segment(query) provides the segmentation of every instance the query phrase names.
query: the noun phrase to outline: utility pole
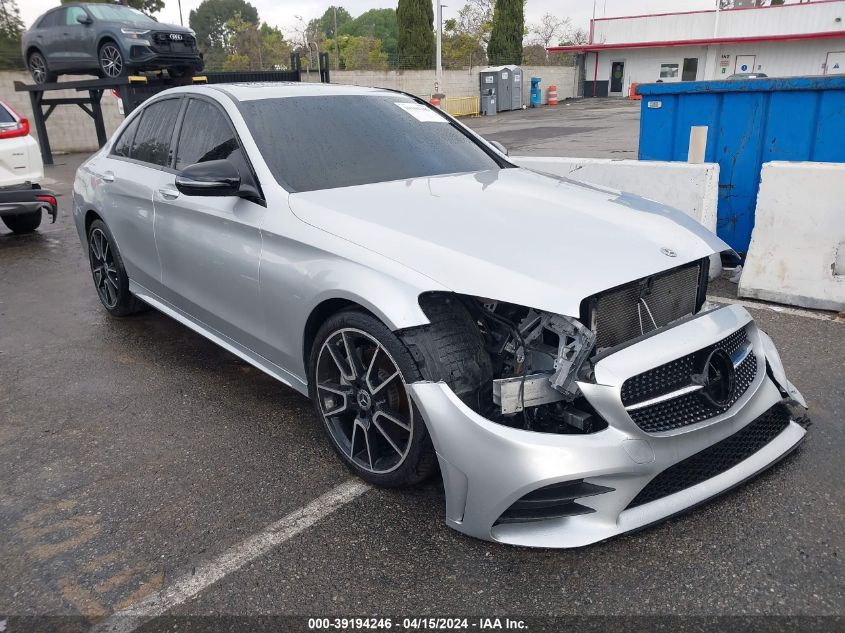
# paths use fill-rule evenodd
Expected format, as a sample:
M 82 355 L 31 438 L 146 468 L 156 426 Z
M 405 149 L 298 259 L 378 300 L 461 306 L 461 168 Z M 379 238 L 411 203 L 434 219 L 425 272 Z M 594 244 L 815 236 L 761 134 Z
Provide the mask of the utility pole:
M 337 23 L 337 7 L 333 5 L 334 25 L 334 35 L 337 63 L 336 69 L 339 70 L 339 64 L 340 60 L 339 51 L 339 37 Z
M 178 6 L 180 21 L 180 25 L 184 26 L 183 19 L 181 3 L 181 0 L 178 0 Z
M 447 5 L 442 5 L 440 0 L 436 0 L 437 11 L 436 12 L 436 22 L 437 26 L 436 33 L 436 85 L 435 92 L 438 93 L 442 92 L 442 8 Z

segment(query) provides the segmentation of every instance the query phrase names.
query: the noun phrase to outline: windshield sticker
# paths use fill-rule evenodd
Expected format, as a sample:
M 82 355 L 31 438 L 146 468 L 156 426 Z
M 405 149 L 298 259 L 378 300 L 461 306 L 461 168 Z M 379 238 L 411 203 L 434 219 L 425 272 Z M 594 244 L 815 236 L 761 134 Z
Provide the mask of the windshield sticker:
M 419 121 L 424 122 L 428 122 L 447 123 L 447 120 L 436 112 L 422 104 L 417 103 L 399 102 L 395 102 L 395 104 Z

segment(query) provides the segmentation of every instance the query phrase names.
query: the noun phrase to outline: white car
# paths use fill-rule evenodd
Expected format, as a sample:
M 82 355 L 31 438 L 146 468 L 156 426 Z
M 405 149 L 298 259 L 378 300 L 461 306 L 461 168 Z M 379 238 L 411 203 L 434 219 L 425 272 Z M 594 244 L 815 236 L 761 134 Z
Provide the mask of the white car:
M 29 121 L 22 117 L 5 102 L 0 101 L 0 218 L 9 229 L 16 233 L 24 233 L 34 231 L 40 224 L 45 211 L 55 219 L 57 208 L 56 198 L 52 191 L 41 190 L 40 185 L 44 177 L 43 164 L 37 142 L 30 135 Z
M 387 90 L 319 84 L 223 84 L 177 88 L 159 94 L 132 113 L 107 145 L 79 168 L 74 185 L 74 216 L 100 300 L 110 315 L 125 316 L 151 305 L 312 399 L 332 447 L 353 472 L 377 486 L 412 486 L 439 470 L 444 480 L 447 524 L 475 537 L 528 546 L 571 547 L 591 543 L 661 520 L 735 486 L 780 459 L 804 439 L 800 394 L 787 379 L 774 344 L 741 306 L 708 304 L 706 295 L 711 257 L 730 247 L 681 212 L 632 195 L 531 172 L 512 164 L 503 150 L 415 97 Z

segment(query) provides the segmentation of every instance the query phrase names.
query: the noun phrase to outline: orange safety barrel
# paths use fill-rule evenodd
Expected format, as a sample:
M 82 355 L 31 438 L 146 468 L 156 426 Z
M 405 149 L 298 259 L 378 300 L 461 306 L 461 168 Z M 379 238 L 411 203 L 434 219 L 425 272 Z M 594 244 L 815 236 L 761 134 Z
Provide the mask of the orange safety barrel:
M 638 83 L 631 83 L 629 93 L 629 100 L 641 100 L 642 96 L 637 93 L 637 89 Z
M 440 98 L 436 96 L 432 96 L 429 101 L 429 102 L 432 106 L 437 107 L 439 108 L 441 104 L 441 100 Z
M 549 85 L 547 92 L 547 105 L 558 105 L 558 95 L 556 85 Z

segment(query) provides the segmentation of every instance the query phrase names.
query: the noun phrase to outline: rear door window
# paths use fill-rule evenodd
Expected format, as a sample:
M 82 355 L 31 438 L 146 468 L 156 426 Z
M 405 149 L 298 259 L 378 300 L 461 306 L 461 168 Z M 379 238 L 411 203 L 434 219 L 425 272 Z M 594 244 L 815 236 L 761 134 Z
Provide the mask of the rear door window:
M 133 141 L 138 127 L 140 117 L 135 117 L 124 130 L 114 145 L 112 152 L 111 154 L 129 159 Z
M 171 143 L 176 121 L 181 105 L 181 98 L 175 98 L 158 101 L 146 107 L 142 113 L 130 152 L 130 158 L 156 166 L 169 167 L 172 159 Z

